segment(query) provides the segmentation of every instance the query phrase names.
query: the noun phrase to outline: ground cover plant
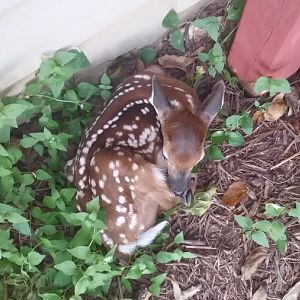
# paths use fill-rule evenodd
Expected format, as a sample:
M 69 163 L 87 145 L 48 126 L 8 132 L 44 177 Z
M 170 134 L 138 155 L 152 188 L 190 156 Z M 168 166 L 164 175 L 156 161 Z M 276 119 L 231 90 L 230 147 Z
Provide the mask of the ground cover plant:
M 300 128 L 296 100 L 299 95 L 299 74 L 290 82 L 260 77 L 255 86 L 256 92 L 268 91 L 266 96 L 250 97 L 246 95 L 226 66 L 226 56 L 243 7 L 243 1 L 216 1 L 182 24 L 175 11 L 170 11 L 162 22 L 163 26 L 170 29 L 159 44 L 146 47 L 135 53 L 118 59 L 106 70 L 100 70 L 96 79 L 76 75 L 79 70 L 89 66 L 88 58 L 77 50 L 59 51 L 51 58 L 43 60 L 35 80 L 27 85 L 25 91 L 16 97 L 1 98 L 0 107 L 0 299 L 105 299 L 192 299 L 250 299 L 254 294 L 261 299 L 279 299 L 300 279 L 299 260 L 300 207 L 299 164 L 297 158 Z M 223 78 L 226 82 L 225 106 L 213 124 L 206 145 L 206 158 L 195 170 L 198 175 L 195 202 L 193 208 L 167 212 L 165 217 L 170 218 L 170 229 L 159 237 L 147 250 L 138 252 L 126 265 L 119 265 L 114 257 L 114 249 L 108 251 L 102 247 L 100 231 L 105 227 L 105 214 L 96 198 L 89 204 L 86 212 L 77 212 L 73 200 L 75 188 L 67 185 L 62 166 L 72 156 L 83 130 L 109 97 L 117 83 L 129 75 L 152 64 L 158 65 L 168 74 L 187 82 L 195 88 L 200 95 L 207 93 L 215 79 Z

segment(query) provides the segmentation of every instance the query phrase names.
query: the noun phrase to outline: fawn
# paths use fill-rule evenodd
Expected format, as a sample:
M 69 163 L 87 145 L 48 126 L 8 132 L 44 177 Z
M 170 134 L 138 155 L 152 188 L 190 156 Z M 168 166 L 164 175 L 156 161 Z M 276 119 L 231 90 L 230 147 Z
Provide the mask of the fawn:
M 66 166 L 67 179 L 76 186 L 77 190 L 76 198 L 78 210 L 83 210 L 87 202 L 93 197 L 99 196 L 102 206 L 106 208 L 107 220 L 107 228 L 102 234 L 103 243 L 107 246 L 117 245 L 117 255 L 129 255 L 135 251 L 137 247 L 142 247 L 150 244 L 166 225 L 166 220 L 155 225 L 160 210 L 166 210 L 176 206 L 180 197 L 187 205 L 191 200 L 191 193 L 188 188 L 191 169 L 204 157 L 204 143 L 209 125 L 223 104 L 225 86 L 222 80 L 216 83 L 213 87 L 211 92 L 201 104 L 194 90 L 181 81 L 148 72 L 144 72 L 130 77 L 120 84 L 112 98 L 85 133 L 79 145 L 75 158 L 69 161 Z

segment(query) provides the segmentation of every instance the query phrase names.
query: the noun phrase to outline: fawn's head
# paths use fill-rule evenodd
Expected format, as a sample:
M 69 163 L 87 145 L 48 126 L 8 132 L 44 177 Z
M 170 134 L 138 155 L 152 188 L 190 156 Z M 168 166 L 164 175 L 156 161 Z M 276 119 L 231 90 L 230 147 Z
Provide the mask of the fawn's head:
M 155 75 L 152 81 L 152 100 L 160 121 L 163 139 L 163 155 L 165 159 L 168 171 L 168 180 L 171 191 L 177 196 L 180 196 L 188 205 L 191 201 L 191 193 L 188 189 L 189 180 L 192 168 L 204 157 L 204 144 L 209 125 L 222 106 L 223 102 L 225 87 L 223 81 L 219 81 L 214 85 L 210 94 L 205 99 L 200 108 L 195 111 L 190 110 L 183 106 L 172 106 L 169 101 Z M 192 100 L 199 101 L 197 98 Z

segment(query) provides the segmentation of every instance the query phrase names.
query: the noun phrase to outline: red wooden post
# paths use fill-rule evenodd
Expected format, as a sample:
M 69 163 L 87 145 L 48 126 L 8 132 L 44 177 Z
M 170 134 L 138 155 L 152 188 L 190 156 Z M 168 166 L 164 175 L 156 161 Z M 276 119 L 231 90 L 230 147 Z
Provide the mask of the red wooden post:
M 300 66 L 300 0 L 247 0 L 245 7 L 228 59 L 229 66 L 242 82 L 249 86 L 260 76 L 265 76 L 275 78 L 287 78 L 296 72 Z

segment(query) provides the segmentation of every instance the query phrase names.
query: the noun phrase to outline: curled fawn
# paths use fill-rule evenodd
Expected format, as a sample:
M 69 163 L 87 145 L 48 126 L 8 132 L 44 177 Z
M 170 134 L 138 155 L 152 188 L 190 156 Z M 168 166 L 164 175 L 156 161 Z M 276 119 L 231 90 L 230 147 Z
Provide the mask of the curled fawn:
M 99 196 L 102 206 L 106 207 L 107 219 L 107 228 L 102 235 L 103 242 L 108 246 L 118 245 L 116 254 L 123 255 L 128 255 L 134 252 L 137 247 L 142 247 L 150 244 L 166 225 L 165 221 L 155 225 L 159 211 L 169 209 L 177 205 L 179 196 L 185 203 L 191 202 L 191 193 L 188 189 L 189 180 L 191 169 L 204 157 L 204 143 L 209 125 L 222 106 L 225 87 L 221 80 L 213 86 L 212 91 L 201 105 L 196 93 L 188 86 L 180 81 L 153 74 L 148 72 L 144 72 L 127 78 L 118 88 L 112 98 L 85 133 L 79 145 L 75 158 L 67 163 L 66 170 L 68 180 L 76 185 L 77 191 L 76 198 L 78 210 L 83 210 L 87 202 L 93 197 Z

